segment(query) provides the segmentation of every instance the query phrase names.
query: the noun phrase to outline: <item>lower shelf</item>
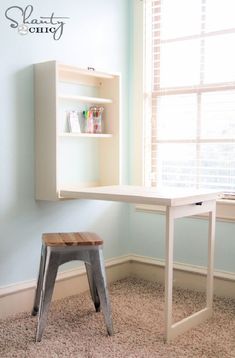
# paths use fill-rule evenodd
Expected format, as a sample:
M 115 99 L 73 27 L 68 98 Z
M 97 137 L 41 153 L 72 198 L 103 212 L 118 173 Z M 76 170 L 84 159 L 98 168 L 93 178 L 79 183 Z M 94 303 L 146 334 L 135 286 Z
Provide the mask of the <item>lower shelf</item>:
M 112 134 L 100 133 L 72 133 L 68 132 L 70 133 L 62 133 L 58 135 L 61 137 L 78 137 L 95 138 L 112 138 L 113 136 Z

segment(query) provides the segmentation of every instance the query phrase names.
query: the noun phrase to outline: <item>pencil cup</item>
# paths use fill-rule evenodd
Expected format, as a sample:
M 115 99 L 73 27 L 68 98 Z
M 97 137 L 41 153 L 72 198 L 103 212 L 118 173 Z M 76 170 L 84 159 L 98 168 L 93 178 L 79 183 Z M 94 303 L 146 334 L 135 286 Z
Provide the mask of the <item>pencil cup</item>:
M 93 116 L 94 133 L 102 133 L 102 115 L 100 114 L 98 116 L 97 114 L 94 118 Z

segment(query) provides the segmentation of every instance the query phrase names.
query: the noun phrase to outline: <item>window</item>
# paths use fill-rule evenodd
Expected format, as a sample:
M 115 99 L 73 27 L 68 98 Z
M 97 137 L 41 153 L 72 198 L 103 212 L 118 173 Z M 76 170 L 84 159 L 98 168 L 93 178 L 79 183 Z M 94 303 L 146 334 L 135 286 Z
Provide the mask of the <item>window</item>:
M 144 105 L 145 141 L 145 165 L 144 172 L 146 185 L 161 187 L 169 187 L 173 186 L 184 187 L 218 189 L 228 193 L 235 193 L 235 52 L 234 48 L 235 40 L 235 0 L 145 0 L 145 101 Z

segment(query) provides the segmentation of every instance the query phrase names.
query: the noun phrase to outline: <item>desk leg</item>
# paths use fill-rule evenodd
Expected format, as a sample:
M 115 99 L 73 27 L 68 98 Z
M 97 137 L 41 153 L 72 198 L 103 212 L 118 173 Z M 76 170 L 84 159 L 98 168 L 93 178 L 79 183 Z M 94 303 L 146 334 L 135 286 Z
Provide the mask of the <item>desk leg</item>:
M 208 262 L 207 279 L 206 292 L 207 296 L 205 308 L 177 322 L 172 325 L 172 306 L 173 272 L 173 258 L 174 236 L 174 220 L 177 218 L 195 214 L 198 209 L 195 205 L 195 211 L 192 206 L 183 208 L 172 207 L 168 207 L 166 213 L 166 242 L 165 255 L 166 259 L 165 264 L 165 341 L 168 342 L 180 334 L 194 327 L 208 318 L 212 316 L 213 292 L 213 282 L 214 260 L 214 250 L 216 209 L 216 201 L 208 202 L 206 210 L 203 212 L 209 212 L 208 248 Z
M 170 337 L 172 322 L 172 300 L 173 278 L 173 259 L 174 237 L 174 220 L 173 211 L 171 207 L 167 207 L 166 212 L 166 234 L 165 255 L 165 259 L 166 257 L 165 264 L 165 339 L 167 343 L 170 339 Z
M 208 262 L 207 283 L 207 307 L 211 309 L 212 310 L 213 298 L 213 283 L 214 263 L 214 253 L 215 233 L 216 213 L 216 203 L 214 203 L 214 208 L 215 209 L 210 212 L 209 213 L 209 223 L 208 244 Z M 212 311 L 211 312 L 212 315 Z

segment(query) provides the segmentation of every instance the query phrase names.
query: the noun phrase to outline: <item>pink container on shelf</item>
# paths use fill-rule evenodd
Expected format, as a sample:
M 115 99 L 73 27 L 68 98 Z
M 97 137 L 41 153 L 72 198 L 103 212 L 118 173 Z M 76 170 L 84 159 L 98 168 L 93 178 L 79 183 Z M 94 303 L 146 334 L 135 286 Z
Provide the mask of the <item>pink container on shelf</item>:
M 90 108 L 91 113 L 92 111 L 93 121 L 93 133 L 102 133 L 103 130 L 102 125 L 102 113 L 104 109 L 103 107 L 96 107 L 94 106 Z

